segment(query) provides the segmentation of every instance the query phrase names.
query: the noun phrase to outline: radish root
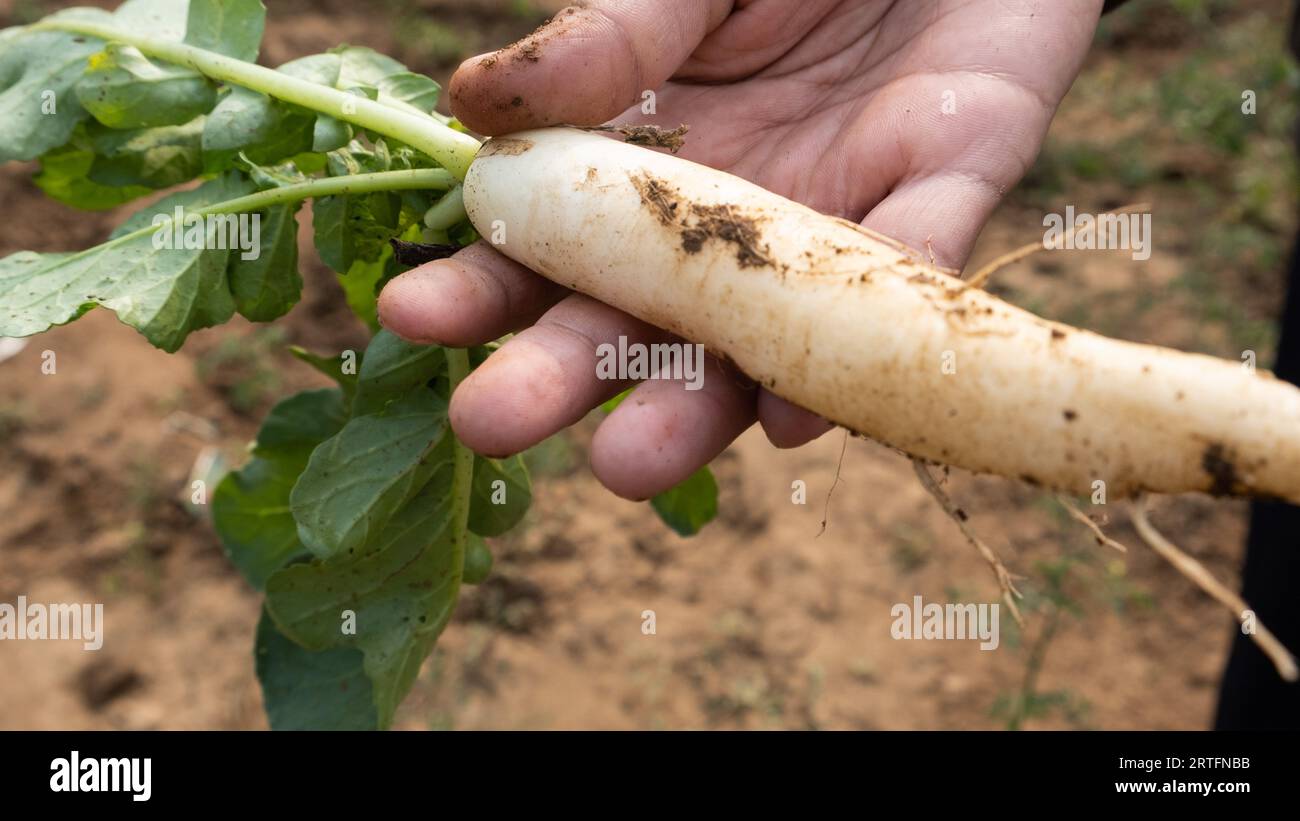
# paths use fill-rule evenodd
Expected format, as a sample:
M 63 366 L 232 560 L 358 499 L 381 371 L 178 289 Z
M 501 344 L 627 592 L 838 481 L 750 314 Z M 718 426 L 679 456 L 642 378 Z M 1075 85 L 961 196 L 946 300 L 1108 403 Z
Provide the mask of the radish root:
M 1148 515 L 1149 497 L 1143 496 L 1133 504 L 1132 520 L 1139 535 L 1158 554 L 1209 595 L 1230 609 L 1239 622 L 1244 622 L 1250 609 L 1248 604 L 1239 596 L 1220 582 L 1198 561 L 1185 553 L 1163 536 L 1151 523 Z M 1252 639 L 1272 662 L 1283 679 L 1294 683 L 1300 676 L 1295 659 L 1287 649 L 1258 619 L 1253 632 L 1249 634 Z
M 1076 497 L 1088 495 L 1099 477 L 1115 500 L 1146 492 L 1268 497 L 1300 502 L 1300 389 L 1235 362 L 1115 340 L 1035 316 L 926 263 L 925 242 L 920 253 L 851 222 L 826 216 L 731 175 L 669 155 L 570 129 L 539 129 L 488 142 L 465 177 L 463 200 L 470 218 L 483 236 L 499 234 L 498 250 L 550 279 L 709 349 L 774 394 L 854 432 L 924 461 L 1022 480 Z
M 827 530 L 829 518 L 829 508 L 832 496 L 840 482 L 843 465 L 847 450 L 849 437 L 849 433 L 846 429 L 844 436 L 841 452 L 837 464 L 835 476 L 831 486 L 826 495 L 821 528 L 816 538 L 820 538 Z
M 1122 553 L 1128 553 L 1127 547 L 1106 535 L 1099 524 L 1086 514 L 1081 511 L 1072 501 L 1065 497 L 1057 495 L 1057 500 L 1064 507 L 1071 517 L 1083 524 L 1092 532 L 1098 544 L 1110 547 Z
M 1022 246 L 996 258 L 981 268 L 965 282 L 971 287 L 983 289 L 993 274 L 1040 251 L 1049 250 L 1042 241 Z M 1127 205 L 1104 213 L 1114 215 L 1150 210 L 1152 204 L 1148 202 Z M 1069 230 L 1065 231 L 1056 245 L 1051 246 L 1050 250 L 1062 250 L 1066 243 L 1077 234 L 1077 227 L 1071 226 Z M 1096 222 L 1092 230 L 1096 231 Z
M 1015 602 L 1015 598 L 1024 598 L 1015 586 L 1013 578 L 995 552 L 975 534 L 968 524 L 968 515 L 958 508 L 922 460 L 912 459 L 914 469 L 922 485 L 940 505 L 944 511 L 957 525 L 967 540 L 971 544 L 990 566 L 994 573 L 1002 592 L 1002 597 L 1017 624 L 1023 628 L 1026 624 Z

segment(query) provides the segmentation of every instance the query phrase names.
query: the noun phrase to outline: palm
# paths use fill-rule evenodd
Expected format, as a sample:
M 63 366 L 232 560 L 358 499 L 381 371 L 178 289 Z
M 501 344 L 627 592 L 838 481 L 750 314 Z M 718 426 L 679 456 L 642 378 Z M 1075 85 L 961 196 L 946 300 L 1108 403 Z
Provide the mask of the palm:
M 927 188 L 931 196 L 956 196 L 971 207 L 971 219 L 935 234 L 931 246 L 941 262 L 956 267 L 963 263 L 987 212 L 1030 165 L 1056 106 L 1077 73 L 1096 21 L 1086 13 L 1096 2 L 1009 3 L 1004 0 L 854 1 L 824 0 L 805 4 L 800 17 L 807 32 L 794 41 L 788 3 L 758 1 L 747 5 L 743 28 L 734 17 L 708 37 L 675 78 L 657 93 L 655 117 L 642 117 L 640 107 L 630 110 L 628 119 L 692 124 L 684 157 L 740 175 L 823 212 L 861 222 L 889 193 L 910 182 Z M 919 248 L 927 241 L 888 213 L 877 216 L 873 227 Z M 769 60 L 760 53 L 768 46 L 790 46 Z M 791 43 L 769 43 L 771 31 L 780 31 Z M 724 54 L 756 54 L 748 60 L 726 61 Z
M 942 265 L 959 268 L 1000 197 L 1023 173 L 1036 153 L 1055 108 L 1079 69 L 1103 0 L 636 0 L 592 0 L 585 9 L 561 14 L 554 26 L 510 49 L 465 63 L 452 81 L 452 109 L 473 128 L 491 135 L 558 123 L 597 124 L 623 113 L 623 120 L 692 125 L 684 157 L 726 170 L 827 213 L 845 217 L 931 254 Z M 387 327 L 410 339 L 465 347 L 519 332 L 459 387 L 450 411 L 458 436 L 473 448 L 494 457 L 521 451 L 575 422 L 624 386 L 595 379 L 596 346 L 626 336 L 630 342 L 662 340 L 664 332 L 579 294 L 571 294 L 479 244 L 450 261 L 410 272 L 389 285 L 380 304 Z M 828 429 L 827 423 L 735 378 L 707 379 L 703 391 L 684 391 L 673 382 L 649 381 L 603 423 L 592 444 L 592 469 L 607 486 L 628 498 L 647 498 L 682 481 L 758 420 L 777 446 L 798 446 Z M 653 115 L 626 105 L 657 88 Z

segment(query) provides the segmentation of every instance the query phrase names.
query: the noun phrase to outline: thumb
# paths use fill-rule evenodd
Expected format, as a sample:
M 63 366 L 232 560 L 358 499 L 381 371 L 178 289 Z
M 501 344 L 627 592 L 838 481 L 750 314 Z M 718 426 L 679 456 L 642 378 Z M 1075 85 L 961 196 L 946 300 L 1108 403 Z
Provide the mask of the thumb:
M 452 112 L 471 129 L 490 136 L 554 124 L 596 125 L 610 120 L 640 100 L 644 91 L 657 89 L 673 75 L 708 34 L 729 15 L 734 0 L 595 0 L 581 7 L 569 7 L 531 35 L 502 50 L 470 59 L 461 65 L 449 84 Z

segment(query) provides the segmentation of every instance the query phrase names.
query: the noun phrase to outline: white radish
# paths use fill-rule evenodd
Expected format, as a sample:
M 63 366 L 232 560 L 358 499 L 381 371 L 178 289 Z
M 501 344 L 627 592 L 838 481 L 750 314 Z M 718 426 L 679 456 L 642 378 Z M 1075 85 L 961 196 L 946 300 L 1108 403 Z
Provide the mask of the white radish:
M 1234 362 L 1110 339 L 1034 316 L 927 264 L 909 249 L 844 220 L 827 217 L 734 176 L 668 155 L 573 129 L 544 129 L 492 140 L 483 148 L 464 182 L 464 203 L 475 226 L 501 252 L 547 277 L 706 347 L 773 392 L 853 431 L 922 459 L 1015 478 L 1078 494 L 1124 498 L 1144 491 L 1273 497 L 1300 503 L 1300 389 Z

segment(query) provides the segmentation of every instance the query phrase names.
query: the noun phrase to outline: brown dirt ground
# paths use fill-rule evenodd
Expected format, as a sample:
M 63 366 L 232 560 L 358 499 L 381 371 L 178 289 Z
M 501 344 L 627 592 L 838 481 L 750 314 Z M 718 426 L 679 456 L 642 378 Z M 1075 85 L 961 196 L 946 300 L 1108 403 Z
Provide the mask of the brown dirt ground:
M 1031 593 L 1027 634 L 1004 627 L 1001 651 L 984 653 L 970 643 L 893 641 L 889 607 L 912 599 L 993 601 L 997 593 L 988 571 L 914 480 L 907 461 L 873 444 L 849 441 L 824 535 L 817 535 L 844 441 L 838 433 L 797 452 L 777 452 L 753 431 L 718 461 L 722 517 L 694 541 L 669 534 L 647 507 L 613 499 L 582 468 L 593 424 L 589 419 L 547 450 L 529 521 L 495 546 L 498 567 L 487 584 L 464 595 L 457 617 L 401 712 L 399 725 L 412 728 L 991 728 L 1007 724 L 992 708 L 1035 675 L 1035 693 L 1057 695 L 1056 706 L 1026 720 L 1028 728 L 1200 728 L 1209 720 L 1232 620 L 1149 552 L 1104 553 L 1035 490 L 999 480 L 953 475 L 952 492 Z M 162 355 L 103 311 L 41 337 L 0 371 L 0 600 L 105 601 L 108 638 L 103 651 L 89 655 L 72 643 L 0 643 L 0 728 L 263 728 L 250 650 L 259 601 L 229 566 L 209 525 L 182 502 L 195 458 L 210 447 L 236 465 L 261 413 L 275 397 L 319 382 L 314 374 L 281 353 L 256 354 L 231 364 L 222 351 L 257 349 L 255 329 L 241 324 L 198 334 L 177 357 Z M 1056 312 L 1134 287 L 1161 294 L 1186 261 L 1162 244 L 1153 263 L 1137 266 L 1118 254 L 1071 254 L 1016 266 L 999 285 Z M 376 46 L 444 79 L 455 57 L 423 58 L 366 3 L 269 1 L 275 26 L 267 52 L 272 63 L 348 41 Z M 82 248 L 104 235 L 113 218 L 77 214 L 42 199 L 22 167 L 0 168 L 0 196 L 12 215 L 0 225 L 0 251 Z M 1188 498 L 1165 502 L 1157 518 L 1178 542 L 1220 577 L 1235 585 L 1247 508 L 1240 503 Z M 308 265 L 309 297 L 281 326 L 286 339 L 322 351 L 355 346 L 362 338 L 325 270 Z M 453 29 L 474 24 L 465 55 L 526 32 L 538 21 L 500 3 L 416 3 Z M 984 235 L 977 262 L 1041 235 L 1040 212 L 1013 197 Z M 1186 346 L 1199 324 L 1174 304 L 1110 332 Z M 1075 603 L 1033 672 L 1029 650 L 1052 618 L 1040 595 L 1064 569 L 1063 593 Z M 1149 193 L 1096 183 L 1072 196 L 1080 210 Z M 1094 122 L 1098 111 L 1071 99 L 1054 134 Z M 1094 60 L 1090 73 L 1101 73 L 1134 56 L 1122 42 Z M 1259 318 L 1278 308 L 1279 288 L 1255 298 Z M 251 401 L 238 400 L 251 375 L 268 383 Z M 1136 547 L 1136 539 L 1117 508 L 1115 536 Z M 0 0 L 0 23 L 32 5 Z M 57 352 L 58 374 L 41 375 L 41 353 Z M 656 611 L 657 635 L 641 635 L 644 610 Z M 790 501 L 796 479 L 807 484 L 807 505 Z M 1176 59 L 1176 42 L 1144 60 Z

